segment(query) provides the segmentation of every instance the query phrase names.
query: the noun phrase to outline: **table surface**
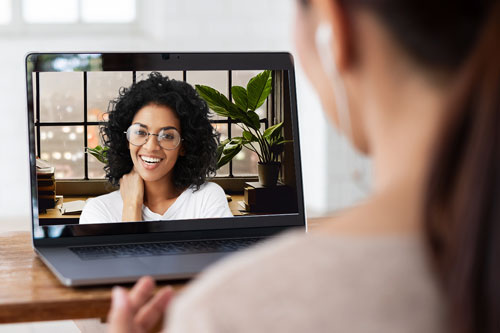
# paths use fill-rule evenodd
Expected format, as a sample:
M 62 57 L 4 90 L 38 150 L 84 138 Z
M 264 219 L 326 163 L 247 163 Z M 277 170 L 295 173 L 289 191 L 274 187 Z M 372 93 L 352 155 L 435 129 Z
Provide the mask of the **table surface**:
M 32 247 L 31 233 L 26 231 L 0 234 L 0 323 L 77 319 L 94 318 L 105 318 L 109 309 L 111 297 L 111 286 L 89 287 L 81 287 L 75 288 L 63 286 L 38 257 Z M 176 290 L 181 290 L 187 282 L 174 282 L 167 282 Z M 309 229 L 317 227 L 319 219 L 308 220 Z
M 5 233 L 0 235 L 0 323 L 10 323 L 36 321 L 57 320 L 92 318 L 105 318 L 110 306 L 111 286 L 73 288 L 63 286 L 36 255 L 31 244 L 31 235 L 29 231 Z M 178 290 L 182 288 L 185 283 L 168 283 Z

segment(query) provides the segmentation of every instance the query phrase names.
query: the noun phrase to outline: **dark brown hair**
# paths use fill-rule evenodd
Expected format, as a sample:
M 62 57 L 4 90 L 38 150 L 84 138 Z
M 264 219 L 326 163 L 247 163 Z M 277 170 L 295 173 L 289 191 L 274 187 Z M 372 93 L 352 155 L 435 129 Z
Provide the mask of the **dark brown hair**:
M 441 132 L 442 136 L 436 144 L 434 155 L 430 168 L 423 213 L 430 256 L 442 283 L 449 307 L 449 331 L 466 333 L 479 332 L 500 332 L 500 0 L 477 0 L 473 1 L 453 0 L 339 0 L 346 12 L 359 8 L 367 9 L 374 13 L 388 29 L 395 40 L 416 64 L 427 70 L 449 73 L 452 99 L 449 104 L 449 118 Z M 308 6 L 308 1 L 302 0 L 303 5 Z
M 450 117 L 434 156 L 425 201 L 426 232 L 434 262 L 440 274 L 449 303 L 451 332 L 500 332 L 500 39 L 500 3 L 495 3 L 492 8 L 474 47 L 457 76 L 454 98 L 450 104 Z

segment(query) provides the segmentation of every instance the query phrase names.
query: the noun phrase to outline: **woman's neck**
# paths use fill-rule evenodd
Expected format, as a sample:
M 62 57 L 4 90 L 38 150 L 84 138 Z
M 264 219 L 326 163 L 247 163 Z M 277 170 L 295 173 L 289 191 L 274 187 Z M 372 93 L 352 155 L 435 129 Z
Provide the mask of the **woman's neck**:
M 144 188 L 144 204 L 150 208 L 160 205 L 161 206 L 168 202 L 173 201 L 182 193 L 182 190 L 175 187 L 170 178 L 168 179 L 163 178 L 157 181 L 149 182 L 145 181 Z
M 398 82 L 399 88 L 392 90 L 394 94 L 386 94 L 388 99 L 384 100 L 384 94 L 377 102 L 379 110 L 373 110 L 372 128 L 370 130 L 370 138 L 374 170 L 374 194 L 382 193 L 392 188 L 408 187 L 419 195 L 425 190 L 430 166 L 436 146 L 438 143 L 446 110 L 444 96 L 440 91 L 419 80 L 409 80 L 405 83 Z

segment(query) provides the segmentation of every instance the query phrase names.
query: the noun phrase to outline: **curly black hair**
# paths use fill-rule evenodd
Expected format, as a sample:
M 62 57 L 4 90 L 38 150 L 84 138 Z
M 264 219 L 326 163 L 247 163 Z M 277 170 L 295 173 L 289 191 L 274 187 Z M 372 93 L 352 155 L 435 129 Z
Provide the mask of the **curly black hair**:
M 120 177 L 132 171 L 133 165 L 129 150 L 129 144 L 124 133 L 131 124 L 136 113 L 143 107 L 150 104 L 162 105 L 171 108 L 180 120 L 183 142 L 184 156 L 179 156 L 173 170 L 173 183 L 176 188 L 183 189 L 193 185 L 198 189 L 205 181 L 207 176 L 215 175 L 216 169 L 216 152 L 219 135 L 214 129 L 209 120 L 209 110 L 206 102 L 202 99 L 191 85 L 182 81 L 173 80 L 163 76 L 157 72 L 152 72 L 147 79 L 133 84 L 128 88 L 121 88 L 117 99 L 110 101 L 108 113 L 108 120 L 101 129 L 101 135 L 104 145 L 108 148 L 107 155 L 107 164 L 104 168 L 107 178 L 112 185 L 119 186 Z

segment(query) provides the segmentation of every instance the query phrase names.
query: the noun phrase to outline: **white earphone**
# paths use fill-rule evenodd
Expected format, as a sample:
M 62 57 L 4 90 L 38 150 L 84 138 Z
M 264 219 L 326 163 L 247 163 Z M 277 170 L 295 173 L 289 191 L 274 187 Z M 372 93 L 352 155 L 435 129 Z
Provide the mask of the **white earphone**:
M 344 83 L 338 71 L 334 57 L 332 53 L 332 38 L 333 40 L 331 24 L 321 23 L 316 30 L 315 39 L 316 45 L 320 58 L 321 64 L 329 78 L 332 85 L 339 121 L 340 130 L 348 139 L 353 140 L 349 111 L 348 99 Z
M 333 28 L 329 23 L 321 22 L 318 27 L 315 34 L 315 43 L 320 59 L 321 64 L 327 75 L 330 81 L 333 92 L 338 115 L 340 132 L 352 143 L 354 139 L 352 128 L 347 94 L 344 82 L 338 70 L 334 56 L 332 52 L 334 46 L 333 41 Z M 360 156 L 352 148 L 352 161 L 355 163 L 351 176 L 353 180 L 363 192 L 367 193 L 370 189 L 366 175 L 366 170 Z

